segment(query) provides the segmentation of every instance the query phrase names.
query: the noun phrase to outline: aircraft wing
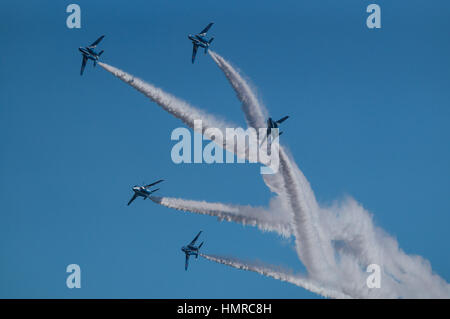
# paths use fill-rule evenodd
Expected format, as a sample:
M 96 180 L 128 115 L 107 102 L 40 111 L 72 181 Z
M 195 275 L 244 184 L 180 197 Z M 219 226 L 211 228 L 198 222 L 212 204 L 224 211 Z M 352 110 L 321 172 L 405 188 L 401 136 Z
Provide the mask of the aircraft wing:
M 150 191 L 148 195 L 149 195 L 159 190 L 159 188 L 155 189 L 151 191 Z
M 213 24 L 213 22 L 210 23 L 198 34 L 202 36 L 206 35 L 206 34 Z
M 275 122 L 279 124 L 280 124 L 285 121 L 285 120 L 289 118 L 289 116 L 286 116 L 282 118 L 279 120 Z
M 194 43 L 193 46 L 192 59 L 192 63 L 194 63 L 198 47 L 198 45 Z
M 165 180 L 160 179 L 162 180 L 159 180 L 155 182 L 144 186 L 146 188 L 150 187 L 163 181 Z
M 135 193 L 128 203 L 127 205 L 130 205 L 137 197 L 136 193 Z
M 91 48 L 95 48 L 100 41 L 104 38 L 104 35 L 103 35 L 100 37 L 89 46 Z
M 87 59 L 87 58 L 84 54 L 82 58 L 82 63 L 81 68 L 80 75 L 82 75 L 86 65 Z
M 188 268 L 189 258 L 189 254 L 186 254 L 185 265 L 185 270 L 189 269 Z
M 194 245 L 196 241 L 202 232 L 201 230 L 191 242 L 189 245 Z

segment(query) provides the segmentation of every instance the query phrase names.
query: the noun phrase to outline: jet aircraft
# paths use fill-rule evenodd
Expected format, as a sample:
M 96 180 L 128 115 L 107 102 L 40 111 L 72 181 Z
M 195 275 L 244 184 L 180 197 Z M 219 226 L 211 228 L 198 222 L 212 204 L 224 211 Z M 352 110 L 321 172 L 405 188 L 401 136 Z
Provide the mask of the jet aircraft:
M 201 230 L 196 236 L 187 246 L 183 246 L 181 249 L 185 254 L 185 270 L 187 270 L 188 266 L 189 259 L 190 255 L 195 255 L 196 258 L 198 258 L 199 250 L 202 246 L 204 242 L 200 243 L 201 244 L 197 247 L 196 248 L 195 243 L 202 232 Z
M 88 59 L 93 60 L 94 66 L 95 67 L 100 56 L 104 51 L 103 50 L 98 53 L 94 50 L 99 43 L 104 37 L 104 35 L 100 37 L 90 45 L 86 47 L 79 47 L 79 50 L 82 54 L 82 63 L 81 68 L 80 75 L 82 75 Z
M 192 35 L 194 34 L 189 34 L 188 36 L 189 40 L 191 40 L 193 44 L 192 61 L 192 63 L 194 63 L 198 47 L 201 47 L 205 49 L 205 55 L 208 51 L 208 49 L 211 43 L 214 39 L 212 36 L 209 40 L 206 36 L 207 33 L 213 24 L 213 22 L 211 22 L 198 34 Z
M 268 118 L 267 123 L 267 131 L 266 136 L 264 136 L 260 145 L 262 145 L 265 139 L 267 138 L 268 140 L 268 144 L 270 144 L 269 137 L 271 137 L 272 131 L 272 129 L 277 129 L 279 125 L 280 124 L 290 117 L 289 116 L 285 116 L 277 121 L 275 121 L 270 117 Z M 278 136 L 282 134 L 284 132 L 279 132 Z
M 278 128 L 278 125 L 285 121 L 285 120 L 289 118 L 289 116 L 285 116 L 277 121 L 273 121 L 271 117 L 268 118 L 267 123 L 267 134 L 265 135 L 269 136 L 271 134 L 271 130 L 274 128 Z M 280 135 L 284 132 L 279 132 L 279 136 Z
M 132 189 L 134 193 L 132 198 L 130 200 L 127 205 L 130 205 L 138 196 L 143 197 L 144 200 L 148 198 L 149 198 L 150 195 L 160 189 L 149 190 L 150 187 L 163 181 L 164 180 L 159 180 L 155 182 L 147 185 L 141 186 L 139 186 L 135 185 Z

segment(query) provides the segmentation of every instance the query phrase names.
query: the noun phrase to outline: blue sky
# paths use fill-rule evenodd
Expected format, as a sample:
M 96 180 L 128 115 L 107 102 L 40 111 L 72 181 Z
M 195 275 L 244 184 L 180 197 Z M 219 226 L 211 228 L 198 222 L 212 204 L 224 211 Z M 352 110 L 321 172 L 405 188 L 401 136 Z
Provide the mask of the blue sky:
M 216 37 L 212 48 L 236 65 L 249 77 L 273 117 L 292 116 L 286 123 L 282 142 L 288 146 L 322 204 L 351 195 L 373 213 L 375 222 L 398 240 L 405 252 L 424 256 L 443 279 L 450 281 L 449 235 L 450 187 L 449 109 L 450 101 L 450 45 L 448 39 L 450 4 L 446 1 L 377 1 L 382 10 L 382 29 L 370 30 L 365 26 L 367 1 L 305 1 L 194 1 L 134 1 L 130 4 L 122 1 L 75 1 L 82 9 L 82 29 L 67 29 L 65 8 L 71 1 L 3 1 L 0 6 L 0 28 L 3 42 L 0 63 L 0 297 L 69 298 L 316 298 L 314 294 L 295 286 L 200 259 L 193 262 L 188 272 L 183 271 L 184 256 L 180 250 L 199 230 L 204 229 L 205 251 L 302 269 L 291 242 L 249 227 L 218 221 L 212 217 L 184 214 L 140 200 L 127 207 L 132 185 L 164 178 L 160 195 L 240 204 L 267 205 L 271 195 L 263 183 L 257 165 L 177 165 L 171 162 L 171 131 L 183 124 L 107 72 L 89 63 L 82 78 L 78 75 L 81 59 L 78 49 L 105 33 L 103 60 L 160 87 L 201 108 L 240 125 L 245 124 L 238 100 L 221 72 L 209 57 L 199 53 L 195 66 L 190 63 L 191 47 L 186 34 L 200 31 L 210 21 L 216 22 L 210 33 Z M 78 263 L 82 271 L 82 289 L 69 289 L 65 286 L 67 264 Z

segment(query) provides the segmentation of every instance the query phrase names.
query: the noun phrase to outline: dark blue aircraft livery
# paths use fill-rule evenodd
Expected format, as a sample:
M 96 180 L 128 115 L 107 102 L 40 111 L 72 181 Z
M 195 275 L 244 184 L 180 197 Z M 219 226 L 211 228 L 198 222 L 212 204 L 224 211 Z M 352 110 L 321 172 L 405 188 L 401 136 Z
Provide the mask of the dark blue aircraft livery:
M 198 34 L 193 35 L 191 34 L 188 35 L 188 38 L 192 41 L 193 45 L 192 59 L 192 63 L 194 63 L 198 47 L 201 47 L 205 49 L 205 55 L 208 51 L 208 49 L 211 43 L 214 39 L 212 36 L 209 40 L 206 36 L 207 33 L 213 24 L 213 22 L 211 22 Z
M 139 186 L 135 185 L 132 189 L 134 193 L 132 198 L 130 200 L 127 205 L 130 205 L 138 196 L 143 197 L 144 201 L 147 197 L 148 199 L 150 195 L 160 189 L 149 190 L 150 187 L 163 181 L 164 180 L 159 180 L 155 182 L 147 185 L 141 186 Z
M 202 232 L 201 230 L 196 236 L 187 246 L 183 246 L 181 249 L 185 254 L 185 270 L 189 269 L 188 268 L 189 256 L 191 255 L 195 255 L 196 258 L 198 258 L 199 250 L 202 247 L 203 243 L 203 242 L 197 247 L 196 248 L 195 243 Z
M 273 121 L 271 117 L 268 118 L 267 123 L 267 135 L 268 137 L 271 133 L 271 130 L 274 128 L 278 128 L 278 125 L 285 121 L 285 120 L 289 118 L 289 116 L 285 116 L 277 121 Z M 280 135 L 284 132 L 279 132 L 279 136 Z
M 100 55 L 104 52 L 103 50 L 98 53 L 94 51 L 94 49 L 104 37 L 104 35 L 100 37 L 90 45 L 86 47 L 79 47 L 79 50 L 82 54 L 82 63 L 81 68 L 80 75 L 82 75 L 88 59 L 93 60 L 94 66 L 95 67 L 97 62 L 99 59 Z
M 289 118 L 289 116 L 285 116 L 277 121 L 275 121 L 270 117 L 268 118 L 267 123 L 267 129 L 266 134 L 262 139 L 260 145 L 261 147 L 266 139 L 267 139 L 268 148 L 274 137 L 273 135 L 272 137 L 272 129 L 277 129 L 279 125 L 287 119 Z M 278 136 L 282 134 L 284 132 L 279 132 Z

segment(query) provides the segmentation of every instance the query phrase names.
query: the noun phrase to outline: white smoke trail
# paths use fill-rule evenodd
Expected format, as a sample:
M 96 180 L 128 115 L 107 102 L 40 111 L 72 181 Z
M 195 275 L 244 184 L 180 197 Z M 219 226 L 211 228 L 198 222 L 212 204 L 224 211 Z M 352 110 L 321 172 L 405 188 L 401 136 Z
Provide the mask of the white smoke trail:
M 319 267 L 313 262 L 319 258 L 311 256 L 317 251 L 309 248 L 308 244 L 315 241 L 310 238 L 313 233 L 307 228 L 298 232 L 297 227 L 284 226 L 284 222 L 274 221 L 273 215 L 269 213 L 264 213 L 260 210 L 247 208 L 240 210 L 246 212 L 246 217 L 236 215 L 236 208 L 232 209 L 221 204 L 214 204 L 211 210 L 205 209 L 206 202 L 199 206 L 195 203 L 174 199 L 170 200 L 162 199 L 158 203 L 170 207 L 205 214 L 214 215 L 222 219 L 232 220 L 251 225 L 256 225 L 263 230 L 274 230 L 286 236 L 291 233 L 292 229 L 296 230 L 297 246 L 298 253 L 301 258 L 310 272 L 316 272 Z M 170 113 L 195 130 L 196 128 L 194 121 L 201 119 L 203 123 L 203 130 L 198 133 L 205 134 L 207 128 L 219 128 L 224 132 L 227 125 L 202 111 L 152 85 L 141 80 L 121 70 L 103 63 L 99 63 L 103 68 L 130 85 L 148 97 Z M 241 99 L 248 123 L 252 125 L 259 126 L 264 124 L 263 112 L 258 100 L 248 85 L 228 63 L 213 52 L 212 56 L 224 69 L 228 79 L 238 93 L 238 97 Z M 279 174 L 266 178 L 266 182 L 271 181 L 270 187 L 280 192 L 282 197 L 285 192 Z M 294 211 L 298 210 L 305 212 L 294 195 L 290 194 L 291 205 Z M 287 167 L 286 159 L 281 167 Z M 308 222 L 300 224 L 308 226 Z M 308 219 L 305 214 L 302 219 Z M 303 222 L 301 217 L 298 221 Z M 206 137 L 211 139 L 211 135 Z M 305 246 L 302 241 L 306 242 Z
M 295 163 L 280 146 L 281 174 L 265 175 L 264 179 L 268 187 L 279 194 L 280 198 L 285 198 L 293 211 L 293 228 L 296 235 L 297 252 L 310 273 L 323 282 L 340 285 L 340 290 L 346 291 L 355 296 L 372 298 L 383 297 L 448 297 L 450 293 L 450 286 L 441 278 L 433 273 L 428 262 L 419 256 L 409 256 L 399 249 L 396 241 L 374 225 L 368 213 L 353 200 L 349 201 L 352 205 L 345 205 L 337 214 L 335 206 L 331 209 L 321 209 L 307 180 Z M 264 126 L 263 108 L 250 87 L 235 69 L 217 53 L 211 52 L 211 56 L 227 78 L 242 103 L 242 108 L 249 126 Z M 364 282 L 366 278 L 365 267 L 372 263 L 383 265 L 384 283 L 382 289 L 368 289 Z M 338 261 L 334 260 L 337 255 Z
M 218 119 L 214 116 L 203 111 L 153 85 L 146 82 L 124 71 L 105 63 L 99 62 L 100 66 L 137 90 L 142 93 L 160 106 L 166 111 L 178 118 L 195 131 L 201 134 L 208 139 L 213 141 L 224 149 L 235 154 L 239 158 L 247 160 L 251 159 L 252 162 L 260 161 L 265 166 L 267 159 L 258 156 L 258 150 L 257 131 L 253 138 L 249 137 L 254 132 L 248 132 L 248 136 L 244 130 L 234 129 L 236 126 Z M 194 122 L 202 120 L 202 126 L 200 127 Z M 239 147 L 239 140 L 244 141 L 242 145 L 244 147 Z M 252 152 L 254 157 L 250 158 L 249 148 Z M 236 143 L 234 143 L 234 136 L 236 136 Z M 245 144 L 247 136 L 247 144 Z
M 219 120 L 213 116 L 197 108 L 192 106 L 185 101 L 181 100 L 157 87 L 154 86 L 124 71 L 99 61 L 99 65 L 109 72 L 145 95 L 160 106 L 165 110 L 184 122 L 187 125 L 195 130 L 194 123 L 195 120 L 202 120 L 203 130 L 210 128 L 218 128 L 224 131 L 226 127 L 235 127 L 231 125 Z
M 374 224 L 371 214 L 352 198 L 348 198 L 342 202 L 334 204 L 330 207 L 322 208 L 322 223 L 334 245 L 335 253 L 340 258 L 335 271 L 339 276 L 339 284 L 342 290 L 350 291 L 355 296 L 369 298 L 450 298 L 450 286 L 440 277 L 434 273 L 428 261 L 419 256 L 408 255 L 399 248 L 396 240 Z M 367 276 L 365 270 L 368 264 L 377 264 L 381 266 L 382 272 L 381 289 L 368 289 L 364 286 L 356 287 L 350 283 L 363 282 Z
M 254 92 L 251 86 L 247 82 L 233 66 L 221 56 L 215 52 L 209 50 L 209 54 L 217 65 L 222 71 L 233 88 L 238 98 L 242 104 L 242 109 L 248 126 L 257 129 L 262 128 L 266 128 L 266 117 L 267 111 Z M 263 177 L 264 181 L 271 191 L 276 193 L 281 197 L 285 196 L 284 182 L 280 174 L 265 174 Z
M 289 271 L 285 270 L 280 267 L 266 266 L 266 265 L 241 261 L 235 258 L 214 255 L 202 254 L 199 255 L 208 260 L 230 266 L 238 269 L 255 272 L 265 276 L 274 278 L 275 279 L 293 284 L 325 297 L 336 298 L 342 299 L 351 297 L 333 289 L 325 288 L 315 281 L 300 275 L 296 275 Z
M 303 195 L 305 194 L 302 190 L 298 180 L 295 175 L 294 170 L 283 149 L 280 149 L 280 164 L 281 172 L 284 178 L 287 195 L 289 201 L 292 209 L 292 225 L 296 239 L 296 245 L 297 253 L 307 269 L 309 274 L 315 277 L 325 276 L 329 273 L 330 267 L 333 262 L 323 250 L 326 243 L 320 241 L 318 228 L 321 226 L 314 223 L 308 206 Z
M 271 216 L 275 211 L 262 213 L 263 219 L 255 218 L 258 208 L 245 210 L 240 207 L 237 213 L 228 207 L 215 206 L 216 217 L 232 221 L 238 215 L 240 222 L 257 226 L 264 230 L 271 230 L 287 235 L 293 233 L 296 238 L 297 251 L 311 276 L 298 286 L 306 287 L 308 283 L 318 283 L 306 289 L 331 297 L 336 296 L 340 293 L 345 296 L 372 298 L 427 298 L 431 297 L 442 298 L 450 298 L 450 285 L 432 271 L 429 262 L 419 256 L 406 255 L 398 246 L 397 241 L 375 226 L 370 216 L 361 206 L 354 203 L 337 207 L 322 208 L 317 204 L 314 194 L 302 172 L 284 150 L 280 148 L 281 174 L 265 175 L 264 179 L 268 187 L 279 194 L 277 198 L 285 209 L 280 211 L 290 211 L 293 215 L 277 221 L 277 215 Z M 207 138 L 212 139 L 206 132 L 206 128 L 218 128 L 224 130 L 228 125 L 161 90 L 114 67 L 101 63 L 102 67 L 143 93 L 173 115 Z M 248 123 L 259 123 L 262 108 L 249 86 L 231 81 L 239 72 L 229 72 L 227 77 L 235 89 L 240 88 L 238 96 L 243 104 L 243 109 Z M 383 281 L 380 289 L 368 289 L 366 285 L 367 274 L 364 268 L 370 263 L 381 264 L 383 271 Z M 198 209 L 195 202 L 185 206 L 186 211 L 209 214 L 202 208 Z M 196 130 L 194 121 L 199 119 L 203 120 L 203 130 Z M 229 64 L 221 62 L 224 68 L 231 68 Z M 287 221 L 291 226 L 279 226 Z M 277 278 L 277 274 L 268 272 L 272 277 Z M 220 146 L 224 143 L 214 139 Z
M 324 255 L 323 248 L 325 244 L 315 237 L 320 233 L 318 223 L 312 223 L 311 210 L 307 205 L 315 202 L 312 191 L 309 187 L 309 183 L 300 183 L 296 177 L 296 173 L 289 159 L 280 146 L 280 155 L 281 173 L 274 176 L 266 177 L 265 181 L 272 190 L 275 190 L 289 202 L 292 209 L 292 217 L 293 227 L 297 243 L 297 252 L 300 258 L 310 273 L 325 272 L 325 266 L 333 261 L 332 259 L 323 257 L 331 254 Z M 257 128 L 265 126 L 265 120 L 264 116 L 265 110 L 251 88 L 239 73 L 225 59 L 215 52 L 210 51 L 210 55 L 225 75 L 242 104 L 242 108 L 248 125 Z M 327 245 L 328 251 L 332 252 L 331 245 Z M 302 185 L 307 190 L 301 189 Z M 304 195 L 310 195 L 306 199 Z
M 231 128 L 235 126 L 218 119 L 212 115 L 205 112 L 174 96 L 157 87 L 142 80 L 126 72 L 105 63 L 99 62 L 100 66 L 137 90 L 142 93 L 160 106 L 165 110 L 180 120 L 195 131 L 201 134 L 211 140 L 215 140 L 217 144 L 225 148 L 226 148 L 224 140 L 220 138 L 225 136 L 226 128 Z M 222 136 L 215 136 L 207 129 L 218 129 L 222 132 Z M 202 124 L 201 128 L 194 123 L 198 120 L 202 120 Z
M 231 64 L 218 54 L 210 50 L 209 49 L 209 54 L 219 67 L 224 73 L 227 79 L 234 89 L 238 98 L 242 103 L 242 107 L 248 126 L 256 128 L 265 128 L 265 114 L 267 113 L 250 86 L 236 70 L 231 65 Z
M 204 201 L 197 201 L 166 197 L 151 196 L 150 199 L 156 203 L 166 207 L 182 211 L 217 217 L 220 221 L 224 220 L 257 227 L 261 230 L 275 232 L 284 237 L 290 237 L 292 232 L 288 217 L 286 213 L 282 209 L 278 208 L 278 215 L 272 211 L 268 211 L 259 207 L 232 205 L 220 203 L 212 203 Z M 279 204 L 275 202 L 270 206 L 276 206 Z

